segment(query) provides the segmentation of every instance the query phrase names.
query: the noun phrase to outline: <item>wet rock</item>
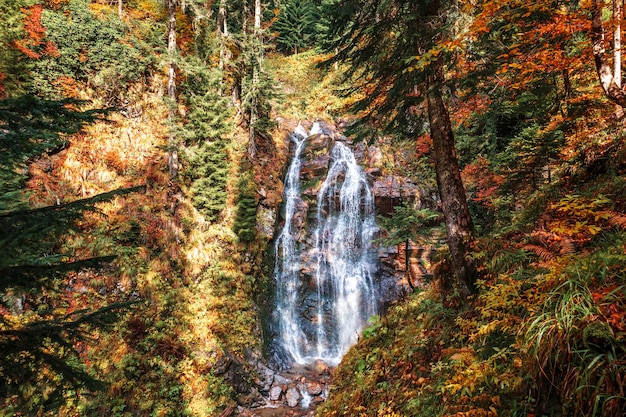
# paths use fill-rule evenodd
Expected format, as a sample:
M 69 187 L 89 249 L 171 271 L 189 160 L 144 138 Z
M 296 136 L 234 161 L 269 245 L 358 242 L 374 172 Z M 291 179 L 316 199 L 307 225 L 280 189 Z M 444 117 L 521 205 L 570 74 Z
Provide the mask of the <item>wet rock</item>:
M 291 407 L 295 407 L 297 406 L 300 399 L 300 394 L 297 388 L 295 387 L 289 387 L 287 391 L 285 397 L 288 406 Z
M 269 399 L 272 401 L 278 401 L 280 398 L 283 392 L 283 390 L 281 386 L 274 386 L 270 389 L 269 394 Z
M 304 388 L 307 393 L 312 396 L 317 396 L 321 394 L 323 390 L 323 388 L 322 384 L 314 382 L 307 382 L 304 384 Z

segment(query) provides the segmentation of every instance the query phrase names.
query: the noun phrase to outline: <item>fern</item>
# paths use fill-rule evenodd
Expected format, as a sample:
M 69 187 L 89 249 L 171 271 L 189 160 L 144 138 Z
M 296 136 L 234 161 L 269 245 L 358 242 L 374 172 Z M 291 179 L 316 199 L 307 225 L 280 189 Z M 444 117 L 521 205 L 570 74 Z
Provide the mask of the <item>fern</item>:
M 610 225 L 618 228 L 622 230 L 626 230 L 626 215 L 610 210 L 605 210 L 603 213 L 607 220 Z
M 527 244 L 521 248 L 525 250 L 534 253 L 541 259 L 545 261 L 550 261 L 556 258 L 556 255 L 552 251 L 545 247 L 533 244 Z

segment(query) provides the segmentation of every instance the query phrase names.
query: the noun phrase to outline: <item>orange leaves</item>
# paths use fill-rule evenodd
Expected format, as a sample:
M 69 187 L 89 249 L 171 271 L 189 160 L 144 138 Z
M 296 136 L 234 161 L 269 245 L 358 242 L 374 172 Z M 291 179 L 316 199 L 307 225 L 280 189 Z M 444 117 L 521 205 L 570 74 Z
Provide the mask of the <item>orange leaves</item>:
M 523 90 L 531 83 L 544 78 L 553 73 L 559 73 L 565 70 L 573 71 L 582 68 L 590 59 L 586 37 L 577 37 L 576 34 L 587 33 L 590 27 L 590 22 L 584 11 L 550 7 L 542 2 L 523 2 L 515 0 L 490 0 L 481 2 L 476 7 L 477 14 L 468 33 L 468 40 L 472 41 L 484 38 L 489 31 L 494 33 L 488 37 L 497 37 L 504 40 L 498 42 L 497 48 L 505 49 L 497 56 L 500 66 L 496 72 L 498 83 L 512 89 Z M 580 51 L 572 54 L 573 50 Z
M 454 124 L 460 125 L 467 122 L 473 114 L 480 114 L 485 111 L 492 102 L 490 97 L 483 95 L 477 95 L 468 97 L 460 102 L 454 109 L 450 116 Z
M 429 133 L 427 133 L 417 138 L 415 147 L 416 155 L 418 158 L 429 154 L 432 148 L 432 139 Z
M 466 186 L 475 189 L 474 201 L 479 202 L 490 208 L 494 208 L 494 199 L 499 188 L 504 182 L 504 176 L 494 173 L 489 166 L 489 161 L 483 157 L 478 157 L 475 162 L 466 166 L 462 172 L 462 177 Z
M 0 99 L 6 98 L 6 92 L 4 84 L 4 81 L 7 75 L 1 72 L 0 73 Z
M 41 18 L 43 9 L 41 5 L 35 5 L 28 8 L 22 8 L 21 10 L 25 15 L 23 24 L 26 37 L 23 39 L 15 41 L 15 47 L 31 59 L 39 59 L 43 56 L 47 55 L 54 56 L 58 56 L 58 51 L 56 47 L 52 42 L 45 40 L 46 35 L 46 31 L 41 22 Z
M 598 307 L 602 315 L 608 324 L 610 325 L 614 332 L 626 332 L 626 302 L 623 297 L 624 287 L 616 284 L 609 284 L 598 288 L 596 288 L 591 292 L 591 296 L 594 302 Z

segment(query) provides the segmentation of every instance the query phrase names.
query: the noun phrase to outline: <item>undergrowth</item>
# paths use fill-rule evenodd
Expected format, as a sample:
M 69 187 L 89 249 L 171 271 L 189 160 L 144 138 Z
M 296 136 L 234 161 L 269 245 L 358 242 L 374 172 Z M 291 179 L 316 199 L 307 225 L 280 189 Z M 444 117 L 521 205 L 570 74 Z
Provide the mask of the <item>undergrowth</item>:
M 622 417 L 626 409 L 626 244 L 624 165 L 617 159 L 602 176 L 581 176 L 575 182 L 570 178 L 535 191 L 524 209 L 517 213 L 512 224 L 480 238 L 473 255 L 482 262 L 483 279 L 478 282 L 479 292 L 465 308 L 455 306 L 434 287 L 412 295 L 392 308 L 387 315 L 363 331 L 361 339 L 335 371 L 329 400 L 318 409 L 317 416 L 434 416 L 566 416 L 570 417 L 601 416 Z

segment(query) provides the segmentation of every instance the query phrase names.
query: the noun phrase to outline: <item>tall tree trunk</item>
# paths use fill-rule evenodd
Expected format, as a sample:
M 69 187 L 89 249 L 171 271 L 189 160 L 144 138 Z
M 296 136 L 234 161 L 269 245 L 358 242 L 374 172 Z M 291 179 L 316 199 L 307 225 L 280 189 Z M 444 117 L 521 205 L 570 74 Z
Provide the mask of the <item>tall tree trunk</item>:
M 614 58 L 614 77 L 616 85 L 620 88 L 622 87 L 621 78 L 622 80 L 621 59 L 621 24 L 623 4 L 622 5 L 623 0 L 613 0 L 613 18 L 615 25 L 613 38 L 614 50 L 613 54 Z M 616 103 L 615 113 L 616 119 L 620 119 L 623 117 L 624 113 L 622 106 Z
M 260 31 L 261 25 L 261 0 L 255 0 L 255 18 L 254 23 L 255 33 L 256 35 Z
M 617 81 L 610 64 L 606 53 L 605 40 L 605 30 L 602 15 L 605 5 L 603 0 L 594 0 L 591 13 L 592 21 L 591 35 L 592 39 L 592 51 L 599 80 L 601 86 L 604 91 L 606 96 L 615 103 L 623 107 L 626 106 L 626 94 Z
M 229 35 L 228 30 L 227 20 L 226 7 L 227 0 L 220 0 L 219 7 L 217 22 L 217 27 L 219 34 L 220 45 L 219 58 L 219 70 L 223 73 L 226 63 L 229 58 L 229 55 L 227 51 L 227 45 L 226 41 Z M 219 92 L 220 96 L 223 94 L 223 78 L 220 82 Z
M 220 0 L 218 13 L 217 24 L 218 31 L 220 35 L 220 57 L 219 66 L 220 70 L 224 69 L 226 57 L 226 46 L 225 39 L 229 36 L 228 29 L 226 11 L 226 4 L 227 0 Z
M 169 56 L 168 73 L 168 96 L 169 100 L 168 113 L 168 119 L 170 123 L 170 129 L 168 141 L 168 166 L 170 175 L 172 178 L 177 176 L 179 168 L 179 163 L 178 159 L 177 146 L 173 129 L 173 125 L 175 121 L 177 111 L 176 100 L 176 66 L 174 57 L 176 53 L 176 0 L 168 0 L 168 52 Z
M 461 178 L 456 155 L 454 139 L 450 118 L 442 93 L 444 83 L 443 64 L 440 58 L 433 64 L 432 73 L 427 75 L 427 94 L 428 114 L 435 161 L 436 177 L 442 204 L 442 210 L 444 215 L 451 262 L 458 288 L 462 296 L 466 297 L 475 292 L 476 269 L 474 263 L 467 257 L 469 246 L 474 239 L 473 225 L 468 208 L 465 191 Z
M 250 0 L 243 0 L 243 7 L 242 28 L 242 32 L 244 35 L 248 33 L 248 20 L 249 16 L 248 1 Z
M 124 18 L 123 17 L 123 0 L 118 0 L 118 14 L 120 19 Z
M 261 60 L 263 51 L 262 50 L 261 29 L 261 0 L 255 0 L 254 27 L 253 37 L 254 35 L 253 45 L 261 45 L 257 51 L 255 46 L 252 69 L 252 100 L 250 109 L 249 140 L 248 153 L 251 159 L 256 158 L 256 136 L 255 125 L 258 119 L 258 93 Z

